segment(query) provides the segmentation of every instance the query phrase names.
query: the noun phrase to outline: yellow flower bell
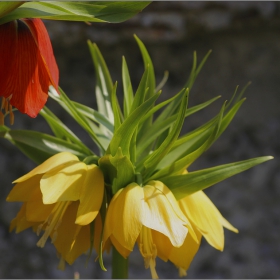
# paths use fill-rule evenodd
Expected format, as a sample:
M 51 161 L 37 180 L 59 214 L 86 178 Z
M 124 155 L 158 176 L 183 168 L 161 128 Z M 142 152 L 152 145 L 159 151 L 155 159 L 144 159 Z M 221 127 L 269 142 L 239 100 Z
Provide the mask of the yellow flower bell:
M 202 235 L 206 239 L 209 244 L 215 248 L 222 251 L 224 247 L 224 232 L 223 227 L 237 233 L 239 231 L 234 227 L 223 217 L 219 211 L 203 191 L 198 191 L 178 201 L 180 208 L 191 224 L 195 232 L 199 242 L 195 241 L 189 234 L 180 248 L 173 248 L 168 258 L 173 263 L 179 268 L 179 275 L 184 276 L 191 262 L 199 248 Z
M 43 247 L 48 237 L 50 236 L 58 252 L 68 263 L 72 264 L 77 257 L 89 249 L 90 245 L 90 230 L 89 225 L 97 216 L 102 203 L 104 191 L 104 182 L 103 175 L 99 168 L 95 164 L 87 165 L 81 161 L 73 154 L 66 152 L 62 152 L 53 156 L 27 174 L 14 181 L 16 184 L 7 197 L 7 201 L 20 201 L 24 202 L 23 206 L 16 217 L 11 223 L 11 231 L 15 228 L 17 233 L 32 226 L 39 236 L 41 231 L 45 231 L 37 244 L 39 247 Z M 101 232 L 101 226 L 97 226 L 95 232 Z
M 189 221 L 181 211 L 177 202 L 171 191 L 160 181 L 150 181 L 147 185 L 141 187 L 135 183 L 133 183 L 124 188 L 120 189 L 113 197 L 109 205 L 105 222 L 104 243 L 109 238 L 115 247 L 124 258 L 127 258 L 130 253 L 133 249 L 136 241 L 137 241 L 140 251 L 144 259 L 145 267 L 151 269 L 152 278 L 158 278 L 155 268 L 156 265 L 155 260 L 156 256 L 169 255 L 169 251 L 174 247 L 181 247 L 188 233 L 196 240 L 196 236 Z M 165 246 L 160 235 L 169 240 L 171 246 Z

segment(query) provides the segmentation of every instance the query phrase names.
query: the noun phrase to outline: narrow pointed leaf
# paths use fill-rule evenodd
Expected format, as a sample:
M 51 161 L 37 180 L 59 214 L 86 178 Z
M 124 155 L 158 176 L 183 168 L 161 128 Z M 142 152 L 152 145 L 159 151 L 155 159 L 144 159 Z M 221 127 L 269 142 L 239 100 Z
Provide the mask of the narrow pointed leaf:
M 73 103 L 77 109 L 83 116 L 92 121 L 96 123 L 96 124 L 100 124 L 107 128 L 108 132 L 108 133 L 105 134 L 111 133 L 111 135 L 114 131 L 114 124 L 110 122 L 110 120 L 106 118 L 103 114 L 101 114 L 97 111 L 85 105 L 81 104 L 77 102 L 73 102 Z
M 173 162 L 183 157 L 199 148 L 209 137 L 213 130 L 219 114 L 213 118 L 205 124 L 191 132 L 180 138 L 175 142 L 169 154 L 158 164 L 157 169 L 161 169 L 171 164 L 169 162 Z M 220 127 L 214 140 L 218 139 L 218 138 L 227 127 L 230 123 L 245 99 L 243 99 L 233 106 L 229 112 L 226 115 L 221 122 Z
M 156 85 L 155 76 L 153 64 L 149 54 L 145 46 L 139 38 L 135 35 L 134 36 L 142 54 L 143 63 L 144 61 L 144 66 L 145 70 L 148 66 L 149 68 L 149 72 L 147 84 L 148 90 L 146 94 L 145 95 L 145 100 L 149 99 L 151 97 L 155 94 L 155 87 Z M 139 135 L 140 135 L 150 127 L 153 121 L 152 116 L 151 116 L 144 121 L 139 129 Z
M 166 71 L 165 70 L 164 75 L 161 81 L 156 87 L 155 92 L 157 92 L 163 88 L 168 79 L 169 73 L 170 72 Z
M 2 137 L 10 141 L 15 145 L 23 152 L 36 162 L 40 162 L 42 159 L 46 159 L 51 156 L 59 152 L 68 151 L 82 159 L 89 155 L 92 155 L 92 153 L 87 153 L 77 145 L 55 137 L 42 133 L 34 131 L 22 130 L 11 130 L 5 133 L 1 133 L 1 137 Z
M 44 117 L 44 118 L 48 123 L 56 137 L 67 141 L 71 143 L 73 143 L 81 147 L 85 152 L 86 153 L 92 153 L 82 142 L 66 125 L 61 122 L 59 118 L 57 118 L 46 106 L 40 111 L 40 115 Z
M 179 103 L 179 99 L 176 98 L 160 115 L 153 124 L 153 126 L 155 126 L 159 125 L 159 122 L 167 121 L 165 120 L 169 118 L 170 122 L 172 117 L 173 118 L 175 118 L 174 111 L 175 113 L 178 108 Z M 186 112 L 185 117 L 187 117 L 205 108 L 218 99 L 221 96 L 218 96 L 216 97 L 203 103 L 192 107 L 187 109 Z M 156 146 L 157 147 L 163 142 L 169 132 L 167 126 L 167 129 L 158 140 L 158 142 Z M 145 131 L 148 132 L 149 130 Z
M 112 106 L 114 117 L 114 131 L 115 131 L 120 127 L 121 123 L 121 113 L 119 109 L 118 102 L 116 94 L 117 83 L 115 83 L 114 87 L 113 85 L 112 93 L 111 98 L 112 96 Z
M 130 78 L 129 72 L 125 58 L 126 57 L 123 57 L 122 62 L 122 79 L 123 83 L 124 99 L 124 103 L 123 107 L 124 113 L 124 117 L 126 118 L 130 112 L 132 103 L 133 103 L 134 95 Z
M 174 142 L 178 137 L 181 131 L 182 126 L 184 122 L 187 103 L 188 97 L 188 90 L 186 90 L 185 95 L 182 99 L 180 109 L 178 113 L 177 119 L 169 135 L 168 136 L 159 148 L 152 153 L 144 163 L 144 165 L 147 170 L 154 166 L 156 166 L 159 161 L 168 153 L 172 146 Z
M 114 156 L 116 153 L 118 148 L 121 147 L 123 154 L 129 157 L 130 158 L 129 152 L 131 139 L 141 119 L 148 111 L 153 105 L 156 100 L 159 96 L 159 94 L 157 94 L 152 97 L 146 101 L 129 115 L 129 116 L 122 124 L 119 128 L 114 134 L 109 147 L 106 153 L 108 154 L 112 154 Z
M 212 51 L 213 50 L 209 50 L 197 68 L 196 67 L 197 62 L 196 59 L 196 51 L 194 54 L 194 61 L 192 70 L 190 76 L 188 80 L 184 86 L 184 87 L 188 87 L 191 91 L 191 89 L 196 79 L 202 68 Z
M 165 131 L 170 128 L 170 127 L 176 120 L 177 116 L 176 114 L 169 117 L 166 113 L 166 118 L 157 119 L 150 128 L 145 131 L 140 135 L 139 136 L 137 143 L 137 156 L 141 155 L 146 148 L 159 136 Z M 186 110 L 185 117 L 190 115 L 206 107 L 219 98 L 219 96 L 217 97 L 212 99 L 206 102 L 188 109 Z M 164 106 L 167 102 L 172 101 L 174 101 L 170 99 L 168 100 L 159 104 L 149 111 L 147 115 L 145 115 L 144 119 L 146 119 L 148 114 L 149 116 L 151 112 L 155 112 L 162 107 L 162 105 L 164 102 Z M 180 99 L 184 93 L 184 89 L 172 98 L 173 99 L 179 104 Z M 171 112 L 167 106 L 167 112 L 171 113 Z M 162 143 L 166 137 L 164 137 L 162 141 L 159 143 Z M 179 139 L 175 142 L 176 144 L 179 140 Z
M 102 141 L 104 136 L 100 132 L 101 137 L 99 138 L 95 132 L 99 132 L 99 128 L 97 126 L 93 126 L 94 124 L 89 122 L 78 110 L 74 104 L 67 96 L 60 87 L 59 92 L 60 90 L 60 95 L 56 95 L 51 92 L 49 92 L 49 96 L 59 103 L 75 120 L 78 124 L 84 128 L 89 135 L 97 145 L 101 151 L 102 154 L 105 150 L 106 146 L 106 141 L 105 143 Z
M 217 122 L 208 139 L 198 148 L 192 152 L 183 157 L 167 166 L 166 167 L 161 169 L 152 176 L 149 180 L 153 180 L 157 179 L 161 180 L 162 177 L 164 177 L 172 175 L 182 174 L 183 171 L 190 166 L 190 164 L 194 162 L 202 153 L 208 149 L 215 140 L 219 131 L 221 123 L 223 119 L 223 115 L 225 108 L 225 103 L 224 106 L 222 106 L 221 110 L 217 118 Z
M 97 101 L 98 109 L 99 112 L 104 115 L 113 123 L 114 119 L 113 115 L 113 111 L 111 105 L 112 100 L 111 99 L 111 94 L 113 87 L 113 85 L 111 77 L 105 61 L 101 53 L 96 44 L 92 44 L 88 39 L 88 44 L 93 61 L 95 69 L 96 79 L 96 97 Z
M 145 101 L 145 96 L 149 90 L 148 78 L 149 76 L 149 67 L 147 67 L 144 72 L 138 87 L 134 97 L 133 104 L 132 102 L 130 113 L 131 113 Z
M 205 169 L 198 171 L 192 172 L 182 175 L 178 175 L 162 178 L 162 182 L 172 191 L 177 200 L 184 198 L 186 196 L 209 187 L 230 177 L 246 170 L 264 162 L 274 158 L 270 156 L 263 156 L 265 157 L 260 157 L 228 164 L 218 166 L 211 168 Z
M 148 84 L 149 90 L 147 94 L 146 99 L 150 98 L 155 92 L 155 87 L 156 83 L 155 80 L 155 76 L 153 64 L 149 54 L 145 46 L 141 40 L 135 35 L 134 36 L 142 54 L 142 56 L 144 64 L 145 70 L 148 66 L 149 67 Z

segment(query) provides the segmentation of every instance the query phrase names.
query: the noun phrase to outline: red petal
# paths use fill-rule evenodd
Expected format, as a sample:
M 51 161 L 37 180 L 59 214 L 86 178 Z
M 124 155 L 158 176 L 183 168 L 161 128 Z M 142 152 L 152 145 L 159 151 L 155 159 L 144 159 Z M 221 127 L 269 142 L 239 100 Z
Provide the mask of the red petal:
M 0 26 L 0 55 L 1 53 L 0 60 L 0 96 L 4 96 L 7 97 L 11 94 L 9 94 L 6 96 L 3 91 L 4 85 L 7 79 L 7 76 L 10 71 L 14 68 L 15 61 L 16 49 L 15 47 L 17 43 L 17 40 L 16 21 L 14 21 L 1 25 Z
M 20 111 L 27 114 L 32 117 L 36 117 L 47 101 L 49 85 L 53 85 L 57 89 L 58 73 L 57 65 L 55 61 L 47 32 L 43 27 L 43 23 L 39 20 L 26 20 L 20 21 L 15 22 L 11 22 L 0 26 L 0 51 L 1 55 L 0 74 L 1 79 L 0 84 L 0 96 L 8 97 L 11 95 L 10 103 Z M 39 47 L 40 44 L 46 45 Z M 41 38 L 46 37 L 45 40 Z M 37 25 L 39 26 L 37 31 Z M 28 22 L 29 26 L 26 25 Z
M 52 47 L 50 39 L 47 31 L 41 19 L 22 19 L 28 26 L 35 40 L 36 41 L 42 57 L 45 61 L 48 69 L 49 69 L 50 73 L 50 75 L 53 81 L 52 85 L 57 89 L 58 89 L 58 85 L 59 73 L 56 61 L 54 56 Z

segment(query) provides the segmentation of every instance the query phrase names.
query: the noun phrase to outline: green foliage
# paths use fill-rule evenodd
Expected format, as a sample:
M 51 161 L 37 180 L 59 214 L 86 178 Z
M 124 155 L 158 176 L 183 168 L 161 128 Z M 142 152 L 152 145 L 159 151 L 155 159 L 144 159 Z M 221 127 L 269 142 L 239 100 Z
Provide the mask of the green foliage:
M 11 4 L 8 2 L 0 2 L 0 16 L 3 15 L 0 19 L 0 24 L 21 18 L 37 18 L 53 20 L 85 21 L 88 22 L 110 22 L 115 23 L 124 21 L 130 18 L 144 9 L 151 2 L 137 2 L 123 1 L 125 2 L 89 1 L 84 2 L 82 1 L 75 2 L 63 1 L 43 1 L 33 2 L 17 3 Z
M 113 157 L 113 156 L 109 154 L 104 156 L 99 159 L 99 165 L 101 169 L 102 170 L 106 181 L 105 182 L 106 185 L 109 186 L 112 191 L 113 195 L 114 194 L 121 188 L 122 188 L 126 186 L 133 181 L 134 181 L 135 174 L 134 167 L 130 161 L 127 156 L 123 155 L 121 148 L 120 147 L 117 151 L 116 155 Z
M 167 185 L 178 200 L 186 196 L 203 189 L 207 188 L 232 176 L 255 166 L 266 161 L 273 159 L 273 157 L 269 156 L 264 156 L 266 157 L 261 157 L 242 161 L 223 165 L 188 173 L 183 175 L 179 175 L 169 176 L 161 179 L 162 182 Z
M 4 1 L 0 3 L 0 18 L 1 18 L 10 13 L 14 10 L 16 9 L 23 4 L 25 3 L 22 1 Z

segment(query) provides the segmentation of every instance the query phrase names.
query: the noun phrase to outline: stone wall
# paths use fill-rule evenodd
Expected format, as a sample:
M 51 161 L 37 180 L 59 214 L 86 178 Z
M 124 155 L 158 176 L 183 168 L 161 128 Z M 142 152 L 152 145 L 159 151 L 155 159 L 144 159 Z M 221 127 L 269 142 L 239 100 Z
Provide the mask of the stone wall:
M 160 81 L 165 70 L 169 70 L 169 79 L 163 91 L 163 98 L 173 95 L 183 87 L 191 68 L 193 51 L 197 52 L 200 61 L 210 48 L 213 51 L 191 91 L 190 107 L 218 95 L 223 97 L 208 108 L 187 119 L 184 130 L 189 131 L 206 121 L 216 114 L 225 100 L 230 98 L 237 84 L 242 88 L 249 81 L 253 82 L 244 95 L 248 98 L 230 126 L 213 147 L 192 166 L 193 170 L 265 155 L 274 155 L 275 159 L 220 183 L 206 191 L 209 196 L 228 220 L 239 229 L 239 234 L 234 234 L 225 230 L 225 251 L 221 253 L 212 248 L 204 241 L 188 272 L 188 278 L 278 278 L 280 274 L 279 205 L 279 190 L 280 178 L 279 174 L 280 98 L 279 90 L 280 86 L 280 3 L 271 1 L 261 2 L 233 2 L 207 1 L 188 2 L 171 1 L 167 2 L 154 2 L 136 16 L 124 23 L 116 24 L 93 24 L 89 26 L 84 23 L 62 22 L 45 22 L 53 43 L 54 50 L 60 70 L 60 85 L 72 99 L 96 107 L 94 95 L 94 70 L 86 43 L 87 39 L 97 43 L 110 69 L 113 79 L 119 81 L 119 95 L 121 91 L 121 56 L 125 56 L 130 70 L 134 87 L 136 87 L 143 72 L 141 56 L 133 36 L 134 33 L 144 42 L 153 60 L 158 82 Z M 9 222 L 15 215 L 19 206 L 3 201 L 11 188 L 11 182 L 34 167 L 33 163 L 17 152 L 14 147 L 1 139 L 1 192 L 2 202 L 0 206 L 0 278 L 72 278 L 75 271 L 79 271 L 81 278 L 110 278 L 110 258 L 104 258 L 109 274 L 103 273 L 93 260 L 84 268 L 85 257 L 81 257 L 74 265 L 61 272 L 56 270 L 57 260 L 51 244 L 42 249 L 36 247 L 37 236 L 28 231 L 18 234 L 8 233 Z M 40 117 L 34 120 L 17 113 L 15 128 L 26 128 L 49 131 Z M 131 277 L 150 278 L 150 272 L 144 269 L 141 257 L 136 251 L 131 258 Z M 90 141 L 61 109 L 51 102 L 47 104 L 91 146 Z M 171 264 L 158 261 L 158 274 L 163 278 L 178 278 L 177 270 Z

